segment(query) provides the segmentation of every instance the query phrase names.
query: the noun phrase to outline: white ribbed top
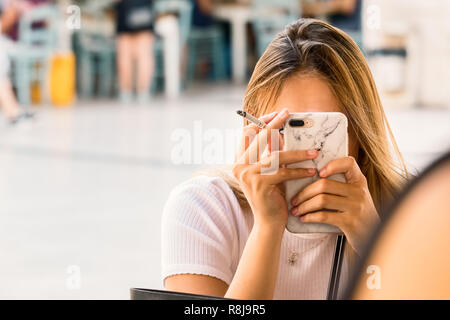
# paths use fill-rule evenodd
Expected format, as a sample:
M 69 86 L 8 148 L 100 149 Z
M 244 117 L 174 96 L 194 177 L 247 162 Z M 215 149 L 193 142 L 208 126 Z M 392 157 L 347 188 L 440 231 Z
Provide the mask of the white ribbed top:
M 171 193 L 165 207 L 162 222 L 162 279 L 174 274 L 201 274 L 215 277 L 230 285 L 253 224 L 253 217 L 251 212 L 243 212 L 234 194 L 226 182 L 220 177 L 199 176 L 191 179 L 177 186 Z M 319 234 L 297 235 L 285 230 L 283 237 L 277 282 L 273 299 L 325 299 L 326 297 L 336 235 Z M 340 288 L 343 288 L 348 279 L 348 262 L 344 259 L 341 277 Z

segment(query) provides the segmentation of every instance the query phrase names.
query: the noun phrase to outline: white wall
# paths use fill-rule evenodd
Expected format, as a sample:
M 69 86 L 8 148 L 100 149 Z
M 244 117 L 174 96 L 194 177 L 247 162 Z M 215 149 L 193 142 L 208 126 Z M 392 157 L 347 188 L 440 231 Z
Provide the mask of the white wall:
M 406 75 L 406 89 L 403 93 L 403 102 L 410 106 L 417 104 L 428 107 L 443 106 L 450 106 L 450 1 L 446 0 L 364 0 L 363 17 L 364 38 L 365 44 L 368 48 L 377 48 L 393 44 L 389 39 L 396 38 L 399 45 L 403 40 L 408 52 Z

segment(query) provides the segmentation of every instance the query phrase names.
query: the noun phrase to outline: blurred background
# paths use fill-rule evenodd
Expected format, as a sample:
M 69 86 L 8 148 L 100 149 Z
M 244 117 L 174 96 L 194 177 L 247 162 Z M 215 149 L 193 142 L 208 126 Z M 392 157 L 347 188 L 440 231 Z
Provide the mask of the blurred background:
M 450 147 L 450 1 L 444 0 L 162 0 L 98 0 L 94 1 L 0 0 L 0 263 L 0 299 L 128 299 L 130 287 L 162 288 L 160 273 L 160 225 L 162 209 L 171 189 L 200 170 L 231 163 L 242 120 L 234 114 L 242 105 L 246 84 L 258 59 L 272 39 L 288 23 L 302 17 L 314 17 L 326 20 L 350 34 L 364 52 L 376 81 L 391 127 L 410 170 L 416 174 Z

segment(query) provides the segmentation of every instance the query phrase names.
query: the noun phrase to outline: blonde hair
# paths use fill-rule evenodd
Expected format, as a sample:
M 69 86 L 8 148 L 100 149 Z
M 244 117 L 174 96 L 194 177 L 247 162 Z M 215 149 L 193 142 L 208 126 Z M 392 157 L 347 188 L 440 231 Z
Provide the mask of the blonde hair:
M 247 88 L 244 100 L 244 110 L 258 117 L 271 112 L 285 80 L 296 74 L 311 73 L 318 74 L 328 82 L 348 119 L 349 124 L 354 131 L 360 149 L 358 155 L 358 164 L 368 183 L 368 187 L 375 204 L 378 209 L 391 200 L 404 183 L 408 175 L 407 170 L 388 123 L 369 68 L 362 53 L 354 41 L 344 32 L 324 22 L 313 19 L 300 19 L 286 27 L 284 31 L 278 34 L 258 61 Z M 249 207 L 245 197 L 237 182 L 228 175 L 218 174 L 226 180 L 238 199 L 242 207 Z M 393 154 L 391 154 L 390 146 L 392 146 Z

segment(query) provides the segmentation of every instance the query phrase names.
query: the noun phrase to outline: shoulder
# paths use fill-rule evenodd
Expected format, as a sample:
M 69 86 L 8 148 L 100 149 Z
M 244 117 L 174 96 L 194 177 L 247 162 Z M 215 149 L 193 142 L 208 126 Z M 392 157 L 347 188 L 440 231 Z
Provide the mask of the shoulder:
M 204 221 L 209 220 L 221 225 L 236 224 L 238 219 L 242 219 L 242 212 L 236 197 L 226 181 L 222 177 L 201 175 L 192 178 L 176 186 L 171 192 L 164 208 L 163 217 L 163 221 L 172 220 L 185 221 L 192 220 L 197 221 L 202 220 Z
M 228 206 L 234 207 L 235 204 L 238 204 L 233 192 L 226 181 L 222 177 L 201 175 L 202 176 L 197 176 L 181 183 L 174 188 L 169 195 L 167 203 L 170 205 L 173 201 L 180 202 L 178 201 L 194 202 L 200 205 L 210 201 L 219 202 L 224 206 L 230 207 Z
M 161 239 L 162 247 L 162 274 L 163 278 L 176 274 L 201 274 L 215 277 L 229 284 L 233 275 L 233 271 L 239 260 L 239 241 L 244 219 L 238 202 L 231 189 L 223 178 L 210 176 L 197 176 L 177 185 L 170 194 L 165 206 L 163 215 Z

